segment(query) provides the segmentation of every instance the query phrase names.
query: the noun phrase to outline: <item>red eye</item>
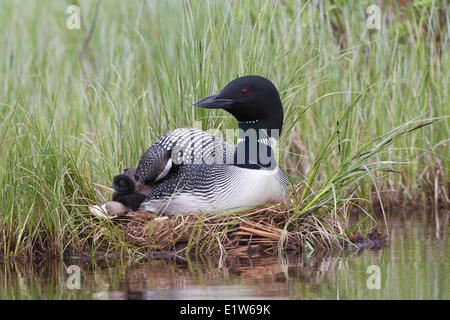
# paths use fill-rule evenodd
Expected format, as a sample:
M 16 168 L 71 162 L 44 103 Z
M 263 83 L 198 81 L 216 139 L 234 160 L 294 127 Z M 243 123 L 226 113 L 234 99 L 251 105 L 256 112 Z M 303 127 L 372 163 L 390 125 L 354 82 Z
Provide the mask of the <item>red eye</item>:
M 241 91 L 241 95 L 247 95 L 248 94 L 248 90 L 244 89 L 242 90 Z

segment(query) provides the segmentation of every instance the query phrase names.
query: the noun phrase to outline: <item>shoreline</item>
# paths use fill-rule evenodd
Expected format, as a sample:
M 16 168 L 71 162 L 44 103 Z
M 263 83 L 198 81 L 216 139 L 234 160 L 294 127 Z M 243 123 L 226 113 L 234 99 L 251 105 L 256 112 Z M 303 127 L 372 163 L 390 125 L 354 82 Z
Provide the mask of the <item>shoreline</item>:
M 149 250 L 143 245 L 132 254 L 120 254 L 120 249 L 116 250 L 107 248 L 97 248 L 90 250 L 86 248 L 79 252 L 65 252 L 61 255 L 45 254 L 42 252 L 37 252 L 32 255 L 26 255 L 20 254 L 16 256 L 0 256 L 0 263 L 25 262 L 37 262 L 55 259 L 63 259 L 73 258 L 101 260 L 102 259 L 130 259 L 132 260 L 144 258 L 153 259 L 171 259 L 175 257 L 182 257 L 186 252 L 186 248 L 185 243 L 175 243 L 176 250 Z M 361 233 L 358 229 L 348 234 L 348 241 L 344 241 L 339 245 L 326 248 L 315 248 L 313 252 L 320 252 L 324 253 L 328 252 L 339 251 L 343 252 L 348 251 L 381 250 L 389 245 L 390 240 L 385 233 L 385 230 L 379 228 L 379 226 L 373 226 L 369 232 Z M 409 203 L 405 206 L 385 206 L 384 209 L 387 213 L 387 223 L 389 224 L 390 215 L 398 215 L 413 210 L 422 214 L 444 211 L 448 209 L 448 205 L 444 205 L 437 207 L 433 205 L 417 205 Z M 257 244 L 253 244 L 247 247 L 243 246 L 231 248 L 227 250 L 226 255 L 235 256 L 251 256 L 255 254 L 263 254 L 269 256 L 276 256 L 279 252 L 274 245 L 272 242 L 270 246 Z M 212 258 L 217 257 L 218 252 L 220 256 L 220 251 L 199 252 L 194 250 L 186 255 L 193 257 L 199 257 L 203 256 Z M 296 248 L 283 248 L 283 254 L 288 254 L 293 252 L 302 254 L 300 247 Z M 384 217 L 380 206 L 376 206 L 371 208 L 379 219 Z M 358 215 L 363 212 L 354 208 L 350 214 L 351 218 L 354 214 Z M 131 220 L 125 216 L 117 220 Z M 182 217 L 189 219 L 192 215 Z M 140 213 L 132 213 L 139 216 Z

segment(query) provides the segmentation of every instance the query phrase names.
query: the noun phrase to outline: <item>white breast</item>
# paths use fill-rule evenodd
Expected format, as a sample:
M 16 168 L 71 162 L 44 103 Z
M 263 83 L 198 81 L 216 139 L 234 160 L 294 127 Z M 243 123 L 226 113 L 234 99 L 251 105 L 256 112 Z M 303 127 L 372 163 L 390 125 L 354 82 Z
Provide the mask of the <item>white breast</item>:
M 271 203 L 277 203 L 287 199 L 288 193 L 280 179 L 283 174 L 280 168 L 276 168 L 273 170 L 255 170 L 242 168 L 234 166 L 230 166 L 225 175 L 216 181 L 211 191 L 214 195 L 212 199 L 207 201 L 200 196 L 189 193 L 181 193 L 173 195 L 170 199 L 154 199 L 142 204 L 146 210 L 157 212 L 162 212 L 168 215 L 180 213 L 190 213 L 197 214 L 201 212 L 216 213 L 222 213 L 228 211 L 252 207 L 258 204 Z
M 264 203 L 276 203 L 285 200 L 287 196 L 287 192 L 284 189 L 283 185 L 280 181 L 279 174 L 280 169 L 278 167 L 273 170 L 258 170 L 246 169 L 238 167 L 233 167 L 233 171 L 232 178 L 226 188 L 227 192 L 222 193 L 224 194 L 217 193 L 217 203 L 220 203 L 224 207 L 226 206 L 234 208 Z

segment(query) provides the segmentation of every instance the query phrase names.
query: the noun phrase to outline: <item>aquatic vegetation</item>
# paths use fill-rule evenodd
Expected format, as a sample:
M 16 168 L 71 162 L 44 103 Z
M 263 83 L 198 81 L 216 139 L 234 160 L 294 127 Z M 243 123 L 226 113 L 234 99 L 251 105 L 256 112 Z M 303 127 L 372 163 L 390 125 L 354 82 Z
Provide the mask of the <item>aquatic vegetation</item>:
M 132 263 L 123 257 L 93 259 L 89 257 L 74 257 L 66 259 L 49 259 L 31 262 L 8 261 L 0 264 L 0 299 L 177 299 L 189 297 L 193 299 L 285 298 L 296 299 L 444 299 L 450 298 L 448 263 L 449 234 L 446 228 L 450 216 L 447 212 L 417 211 L 409 209 L 387 212 L 392 243 L 389 248 L 382 250 L 349 251 L 335 250 L 318 251 L 309 254 L 289 253 L 281 257 L 254 251 L 250 256 L 246 251 L 218 258 L 205 256 L 193 257 L 173 254 L 167 255 L 168 259 L 141 259 Z M 367 281 L 370 274 L 366 271 L 375 265 L 380 267 L 380 290 L 368 288 Z M 80 271 L 81 277 L 79 282 L 73 281 L 74 271 L 69 272 L 69 268 Z
M 412 3 L 383 10 L 382 29 L 369 30 L 366 25 L 368 0 L 347 6 L 324 1 L 299 2 L 293 1 L 228 2 L 176 1 L 130 3 L 121 1 L 101 2 L 97 12 L 95 2 L 79 1 L 83 19 L 80 31 L 65 28 L 66 4 L 49 1 L 1 1 L 0 26 L 5 36 L 0 43 L 0 146 L 0 238 L 2 256 L 61 254 L 98 250 L 117 250 L 123 254 L 131 254 L 139 250 L 125 239 L 115 222 L 97 219 L 87 208 L 111 198 L 110 182 L 115 175 L 135 165 L 148 146 L 168 130 L 180 127 L 218 128 L 217 136 L 237 127 L 233 118 L 222 111 L 194 109 L 191 103 L 216 91 L 237 75 L 257 74 L 270 78 L 279 88 L 285 110 L 285 120 L 280 147 L 283 164 L 294 183 L 293 198 L 284 207 L 289 214 L 288 223 L 281 227 L 280 250 L 289 238 L 289 230 L 307 222 L 314 226 L 301 246 L 314 250 L 332 243 L 338 245 L 360 224 L 348 225 L 347 212 L 355 206 L 365 210 L 367 218 L 362 223 L 372 221 L 371 204 L 433 203 L 448 206 L 449 65 L 448 7 L 437 1 Z

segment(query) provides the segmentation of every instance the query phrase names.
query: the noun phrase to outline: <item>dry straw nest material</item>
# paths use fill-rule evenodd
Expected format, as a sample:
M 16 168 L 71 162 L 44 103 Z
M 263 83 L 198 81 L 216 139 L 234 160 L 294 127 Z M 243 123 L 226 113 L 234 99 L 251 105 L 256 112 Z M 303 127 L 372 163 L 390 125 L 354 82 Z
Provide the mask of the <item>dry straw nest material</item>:
M 342 237 L 335 236 L 338 234 L 345 234 L 344 227 L 336 220 L 326 215 L 318 218 L 314 214 L 293 221 L 289 221 L 292 216 L 292 210 L 281 204 L 254 208 L 248 211 L 216 215 L 201 214 L 197 215 L 177 215 L 162 219 L 153 213 L 149 212 L 132 212 L 124 216 L 115 219 L 118 228 L 130 244 L 153 251 L 158 250 L 187 250 L 191 252 L 208 253 L 232 253 L 247 252 L 253 250 L 267 252 L 276 252 L 279 248 L 303 251 L 306 244 L 316 248 L 328 248 L 343 247 Z

